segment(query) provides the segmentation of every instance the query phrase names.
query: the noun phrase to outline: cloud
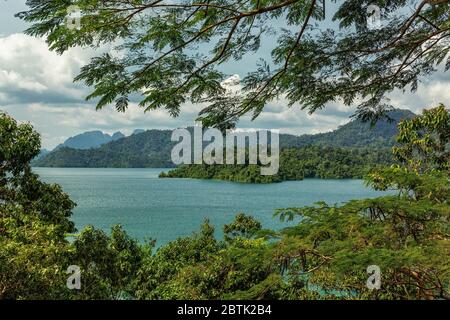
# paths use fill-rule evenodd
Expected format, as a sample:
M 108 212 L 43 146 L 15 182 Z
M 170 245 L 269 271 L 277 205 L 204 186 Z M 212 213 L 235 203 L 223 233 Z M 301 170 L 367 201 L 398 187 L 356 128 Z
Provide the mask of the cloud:
M 48 50 L 45 40 L 21 34 L 14 34 L 0 38 L 0 109 L 4 109 L 17 119 L 23 121 L 30 121 L 42 135 L 43 145 L 47 148 L 52 148 L 69 137 L 90 130 L 101 130 L 108 133 L 119 131 L 129 135 L 135 128 L 151 129 L 173 128 L 193 125 L 198 113 L 205 105 L 188 103 L 182 106 L 180 117 L 172 118 L 164 109 L 151 111 L 146 113 L 133 102 L 125 113 L 118 113 L 112 106 L 96 112 L 94 104 L 84 100 L 91 90 L 81 84 L 73 84 L 72 79 L 78 74 L 80 67 L 86 64 L 93 55 L 101 53 L 77 48 L 71 49 L 62 56 Z M 255 121 L 251 121 L 249 117 L 244 117 L 238 124 L 240 128 L 279 129 L 283 133 L 299 134 L 324 132 L 332 130 L 347 122 L 355 110 L 355 106 L 349 107 L 339 102 L 332 103 L 311 115 L 297 104 L 290 108 L 285 98 L 268 104 L 265 109 Z M 396 91 L 389 95 L 393 106 L 399 108 L 406 108 L 418 113 L 424 108 L 434 106 L 441 102 L 450 105 L 450 76 L 441 69 L 432 76 L 422 82 L 415 93 Z M 242 67 L 239 74 L 234 74 L 222 83 L 232 92 L 238 92 L 240 88 L 240 79 L 248 70 Z M 110 49 L 102 48 L 102 52 Z
M 192 120 L 196 116 L 197 112 L 193 111 L 186 112 L 182 118 L 174 119 L 168 113 L 163 110 L 155 110 L 144 113 L 142 109 L 132 102 L 126 112 L 122 113 L 117 112 L 114 108 L 106 108 L 96 111 L 91 105 L 78 105 L 59 107 L 40 104 L 32 104 L 26 108 L 31 114 L 43 114 L 56 120 L 55 124 L 78 129 L 80 130 L 91 129 L 115 130 L 118 129 L 135 129 L 136 127 L 151 128 L 173 128 L 175 123 L 184 124 L 191 116 Z
M 420 113 L 422 110 L 437 106 L 439 103 L 443 103 L 450 107 L 450 78 L 448 74 L 444 76 L 443 74 L 439 73 L 435 77 L 439 80 L 431 81 L 425 81 L 420 84 L 416 92 L 412 93 L 404 93 L 398 90 L 393 93 L 389 96 L 391 100 L 390 103 L 397 108 L 409 109 L 416 113 Z
M 132 133 L 134 129 L 138 128 L 147 129 L 164 129 L 189 126 L 193 125 L 198 113 L 202 106 L 196 105 L 184 105 L 182 108 L 182 115 L 177 118 L 173 118 L 164 110 L 155 110 L 144 113 L 143 109 L 139 107 L 135 103 L 131 103 L 129 107 L 125 113 L 119 113 L 112 107 L 107 107 L 101 110 L 96 111 L 94 105 L 73 103 L 61 104 L 40 103 L 20 104 L 15 104 L 0 107 L 17 119 L 23 121 L 29 121 L 35 126 L 36 130 L 42 134 L 43 146 L 50 150 L 65 139 L 60 137 L 69 137 L 85 131 L 97 130 L 101 130 L 110 134 L 119 131 L 127 135 Z
M 310 115 L 306 110 L 302 110 L 298 104 L 288 108 L 288 103 L 284 98 L 269 104 L 256 120 L 252 121 L 247 117 L 239 122 L 239 126 L 244 127 L 252 127 L 272 129 L 279 129 L 281 133 L 300 134 L 310 134 L 330 131 L 335 129 L 339 126 L 348 122 L 350 116 L 354 113 L 354 108 L 347 107 L 342 104 L 338 103 L 329 104 L 324 110 L 320 110 Z
M 83 101 L 87 91 L 81 84 L 73 84 L 73 78 L 78 72 L 81 66 L 87 63 L 92 55 L 92 52 L 78 48 L 72 49 L 63 55 L 59 55 L 54 52 L 49 51 L 44 39 L 31 37 L 24 34 L 13 34 L 6 37 L 0 38 L 0 81 L 0 104 L 6 104 L 36 102 L 40 101 L 45 102 L 68 102 Z

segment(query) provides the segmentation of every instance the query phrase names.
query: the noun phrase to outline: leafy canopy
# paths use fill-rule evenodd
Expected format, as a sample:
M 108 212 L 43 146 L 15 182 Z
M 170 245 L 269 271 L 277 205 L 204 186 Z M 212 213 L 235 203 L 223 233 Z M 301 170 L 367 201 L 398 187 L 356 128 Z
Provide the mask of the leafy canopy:
M 75 232 L 74 223 L 69 219 L 75 205 L 59 185 L 41 182 L 36 174 L 31 171 L 30 162 L 40 152 L 40 136 L 29 123 L 19 124 L 7 114 L 0 112 L 0 299 L 111 299 L 120 297 L 128 292 L 141 261 L 145 246 L 140 246 L 118 226 L 113 228 L 110 237 L 102 231 L 87 226 L 80 234 L 76 234 L 73 242 L 68 241 L 67 236 Z M 80 266 L 82 273 L 82 288 L 79 292 L 67 289 L 67 268 L 71 265 Z
M 433 170 L 446 170 L 450 173 L 450 112 L 442 104 L 436 108 L 429 110 L 424 110 L 423 115 L 415 118 L 409 121 L 404 121 L 399 124 L 399 132 L 397 140 L 402 145 L 394 147 L 393 151 L 398 160 L 402 161 L 414 170 L 428 171 Z
M 347 105 L 359 104 L 357 115 L 364 119 L 378 117 L 389 105 L 383 98 L 395 89 L 416 91 L 421 77 L 431 75 L 439 65 L 450 68 L 449 51 L 450 22 L 448 16 L 450 0 L 369 0 L 326 1 L 322 0 L 218 0 L 202 2 L 191 0 L 134 0 L 130 1 L 108 0 L 26 0 L 30 10 L 17 14 L 21 18 L 34 24 L 25 32 L 35 36 L 45 36 L 50 48 L 61 54 L 73 46 L 95 47 L 113 45 L 121 54 L 103 53 L 84 66 L 75 80 L 82 81 L 94 89 L 87 99 L 96 99 L 98 109 L 114 102 L 118 111 L 125 111 L 130 100 L 137 100 L 144 110 L 164 108 L 173 116 L 177 116 L 183 103 L 190 101 L 194 103 L 203 102 L 209 105 L 199 113 L 206 126 L 215 125 L 222 128 L 232 127 L 242 115 L 249 113 L 256 118 L 267 103 L 282 96 L 286 98 L 291 106 L 295 103 L 312 112 L 323 107 L 329 102 L 340 100 Z M 234 60 L 246 59 L 260 50 L 262 40 L 271 38 L 273 46 L 270 58 L 259 62 L 255 69 L 244 76 L 242 92 L 230 96 L 221 82 L 228 77 L 221 66 Z M 68 8 L 72 5 L 78 6 L 82 13 L 80 29 L 69 29 L 66 23 Z M 378 5 L 383 19 L 381 29 L 368 28 L 368 5 Z M 332 12 L 333 21 L 339 26 L 335 31 L 324 21 Z
M 0 299 L 27 297 L 33 299 L 41 298 L 44 291 L 49 296 L 59 291 L 63 284 L 64 266 L 59 263 L 67 254 L 67 243 L 65 239 L 65 233 L 74 231 L 74 224 L 68 219 L 71 214 L 74 204 L 58 185 L 51 185 L 41 182 L 31 170 L 29 163 L 39 153 L 40 145 L 40 138 L 30 124 L 19 124 L 13 119 L 0 111 Z

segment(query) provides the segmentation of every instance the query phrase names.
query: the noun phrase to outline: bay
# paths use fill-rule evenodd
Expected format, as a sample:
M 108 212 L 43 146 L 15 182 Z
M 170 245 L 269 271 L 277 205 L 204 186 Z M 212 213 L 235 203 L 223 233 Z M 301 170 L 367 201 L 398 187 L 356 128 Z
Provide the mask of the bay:
M 288 225 L 272 217 L 276 208 L 297 207 L 310 205 L 323 200 L 329 204 L 340 203 L 353 199 L 370 198 L 386 194 L 365 187 L 362 180 L 332 180 L 310 179 L 270 184 L 246 184 L 212 180 L 178 179 L 158 179 L 159 173 L 170 169 L 121 169 L 99 168 L 33 168 L 43 181 L 60 184 L 63 188 L 77 204 L 72 219 L 79 230 L 88 225 L 92 225 L 108 232 L 113 225 L 120 224 L 133 237 L 141 241 L 151 238 L 156 239 L 158 247 L 179 237 L 188 236 L 198 229 L 206 217 L 216 226 L 216 233 L 220 238 L 222 225 L 231 222 L 237 213 L 242 212 L 253 216 L 261 222 L 264 228 L 279 229 Z

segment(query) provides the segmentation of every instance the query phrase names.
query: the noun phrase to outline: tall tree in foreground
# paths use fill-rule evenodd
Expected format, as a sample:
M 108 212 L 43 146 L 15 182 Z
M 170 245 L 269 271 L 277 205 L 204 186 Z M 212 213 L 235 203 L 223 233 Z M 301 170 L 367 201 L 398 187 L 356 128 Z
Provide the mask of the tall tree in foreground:
M 438 170 L 450 172 L 450 119 L 448 111 L 442 103 L 439 107 L 429 110 L 424 110 L 423 115 L 415 118 L 410 121 L 405 121 L 399 124 L 399 132 L 397 140 L 401 145 L 394 147 L 393 152 L 397 159 L 413 170 L 421 172 L 429 172 L 434 170 Z
M 13 119 L 0 111 L 0 299 L 14 299 L 20 298 L 39 299 L 58 296 L 65 285 L 65 269 L 67 265 L 63 262 L 68 255 L 69 244 L 65 239 L 66 233 L 75 231 L 74 224 L 69 220 L 74 204 L 58 185 L 51 185 L 39 181 L 38 176 L 32 172 L 29 164 L 32 159 L 39 154 L 40 146 L 40 137 L 29 124 L 19 124 Z
M 119 227 L 114 227 L 110 235 L 88 226 L 70 242 L 66 236 L 75 232 L 74 223 L 69 219 L 75 205 L 59 185 L 41 182 L 36 174 L 30 169 L 30 162 L 40 151 L 40 138 L 30 124 L 19 124 L 5 113 L 0 112 L 0 299 L 114 299 L 128 296 L 130 287 L 141 261 L 142 248 Z M 67 268 L 72 265 L 80 266 L 82 274 L 80 290 L 69 290 L 66 284 L 68 279 Z
M 290 241 L 298 241 L 298 246 L 303 250 L 317 253 L 300 264 L 294 258 L 289 260 L 292 269 L 296 272 L 309 274 L 308 282 L 318 285 L 326 291 L 344 288 L 362 298 L 393 299 L 450 299 L 450 240 L 449 236 L 450 216 L 450 190 L 448 165 L 450 148 L 449 139 L 440 140 L 450 134 L 450 112 L 442 105 L 429 110 L 424 110 L 423 114 L 411 120 L 406 120 L 399 124 L 398 146 L 394 148 L 394 153 L 402 164 L 373 172 L 367 176 L 367 183 L 378 190 L 395 190 L 396 194 L 373 199 L 354 200 L 340 207 L 322 203 L 315 207 L 282 209 L 277 212 L 282 218 L 293 219 L 297 214 L 303 218 L 298 226 L 285 230 L 284 235 Z M 366 288 L 366 268 L 375 264 L 381 272 L 381 286 L 376 291 Z M 309 268 L 315 272 L 304 272 Z
M 34 24 L 25 32 L 35 36 L 45 36 L 50 49 L 62 53 L 74 46 L 95 47 L 114 44 L 121 54 L 104 53 L 92 59 L 91 63 L 83 67 L 76 79 L 94 88 L 88 99 L 96 98 L 98 109 L 114 102 L 118 111 L 125 111 L 131 98 L 136 99 L 144 110 L 164 108 L 173 116 L 179 115 L 181 104 L 188 101 L 209 103 L 199 116 L 208 125 L 214 125 L 224 128 L 232 126 L 243 115 L 249 113 L 256 119 L 267 103 L 282 96 L 292 105 L 296 103 L 311 112 L 324 107 L 329 102 L 340 100 L 347 105 L 359 104 L 357 115 L 364 119 L 380 115 L 389 105 L 383 98 L 395 89 L 416 91 L 422 77 L 431 75 L 438 67 L 449 69 L 450 0 L 347 0 L 343 1 L 309 0 L 215 0 L 211 1 L 179 0 L 135 0 L 131 1 L 109 0 L 26 0 L 30 10 L 17 14 L 21 18 Z M 234 60 L 244 59 L 258 52 L 262 41 L 268 37 L 273 45 L 271 58 L 262 61 L 244 78 L 242 92 L 230 96 L 221 84 L 228 76 L 221 66 Z M 79 28 L 68 28 L 68 13 L 75 8 L 80 10 L 81 19 Z M 376 19 L 378 7 L 382 20 L 380 25 L 368 23 L 368 19 Z M 330 29 L 331 16 L 338 27 Z

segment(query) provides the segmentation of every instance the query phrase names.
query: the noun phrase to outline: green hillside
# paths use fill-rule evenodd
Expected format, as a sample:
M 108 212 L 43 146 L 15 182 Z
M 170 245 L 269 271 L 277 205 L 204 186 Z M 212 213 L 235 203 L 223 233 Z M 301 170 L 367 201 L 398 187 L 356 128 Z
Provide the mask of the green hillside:
M 166 178 L 186 178 L 226 180 L 230 181 L 248 183 L 270 183 L 291 180 L 301 180 L 305 178 L 338 179 L 360 179 L 372 169 L 378 166 L 392 164 L 394 160 L 388 148 L 346 148 L 315 146 L 310 146 L 301 148 L 285 149 L 280 153 L 280 167 L 277 175 L 261 176 L 259 165 L 184 165 L 176 168 L 166 173 L 162 172 L 159 177 Z
M 33 166 L 48 167 L 94 167 L 141 168 L 150 167 L 157 168 L 174 166 L 170 158 L 171 149 L 176 144 L 170 141 L 172 130 L 150 130 L 134 134 L 116 141 L 109 142 L 95 149 L 83 150 L 62 147 L 41 158 L 33 161 Z M 397 132 L 396 125 L 400 119 L 410 118 L 415 115 L 407 110 L 393 110 L 388 115 L 393 121 L 380 120 L 373 128 L 369 123 L 364 123 L 358 120 L 353 120 L 331 132 L 313 135 L 305 135 L 299 136 L 284 134 L 280 135 L 280 145 L 282 149 L 289 148 L 296 148 L 311 145 L 316 145 L 351 148 L 358 147 L 388 147 L 394 145 L 394 137 Z
M 394 145 L 395 141 L 394 137 L 397 135 L 397 125 L 401 120 L 413 118 L 415 115 L 412 111 L 396 109 L 387 113 L 388 118 L 381 119 L 373 126 L 368 122 L 363 122 L 359 120 L 353 120 L 346 124 L 331 132 L 309 135 L 303 135 L 298 137 L 290 135 L 283 135 L 280 139 L 281 147 L 300 147 L 310 145 L 320 145 L 342 147 L 361 147 L 374 146 L 389 147 Z
M 46 156 L 33 162 L 33 166 L 46 167 L 105 167 L 128 168 L 135 168 L 152 167 L 157 168 L 170 167 L 174 166 L 170 159 L 170 153 L 174 143 L 170 141 L 172 130 L 149 130 L 142 133 L 130 135 L 131 136 L 107 143 L 98 148 L 85 150 L 74 149 L 65 147 L 59 148 Z

